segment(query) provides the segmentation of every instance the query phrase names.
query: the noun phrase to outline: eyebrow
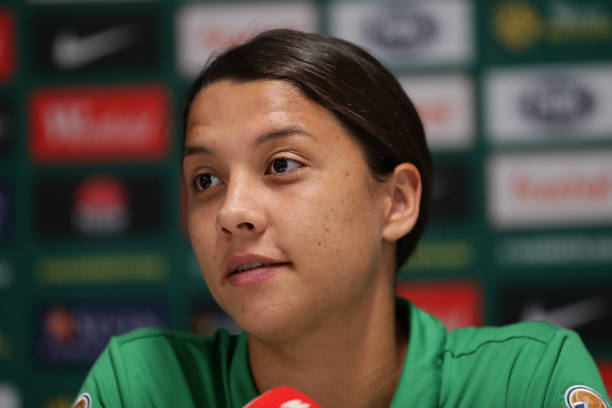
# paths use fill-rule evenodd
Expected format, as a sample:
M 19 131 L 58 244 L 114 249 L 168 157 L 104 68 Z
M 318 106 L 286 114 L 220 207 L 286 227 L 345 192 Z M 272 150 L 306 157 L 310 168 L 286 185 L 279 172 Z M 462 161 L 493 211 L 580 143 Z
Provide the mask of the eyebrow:
M 256 148 L 270 141 L 289 136 L 302 136 L 311 138 L 315 140 L 319 140 L 315 136 L 298 126 L 289 126 L 284 128 L 264 133 L 256 138 L 253 144 Z M 183 158 L 192 155 L 204 154 L 212 156 L 216 156 L 215 152 L 207 147 L 199 145 L 195 146 L 191 146 L 187 145 L 184 150 Z

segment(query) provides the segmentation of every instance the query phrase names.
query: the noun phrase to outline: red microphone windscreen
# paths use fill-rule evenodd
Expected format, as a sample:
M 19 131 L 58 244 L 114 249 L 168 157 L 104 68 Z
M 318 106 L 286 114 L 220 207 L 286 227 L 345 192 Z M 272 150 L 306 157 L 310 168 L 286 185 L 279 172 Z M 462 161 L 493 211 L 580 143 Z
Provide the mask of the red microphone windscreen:
M 251 401 L 242 408 L 322 408 L 314 400 L 302 393 L 296 390 L 286 386 L 282 386 L 271 390 L 264 393 Z

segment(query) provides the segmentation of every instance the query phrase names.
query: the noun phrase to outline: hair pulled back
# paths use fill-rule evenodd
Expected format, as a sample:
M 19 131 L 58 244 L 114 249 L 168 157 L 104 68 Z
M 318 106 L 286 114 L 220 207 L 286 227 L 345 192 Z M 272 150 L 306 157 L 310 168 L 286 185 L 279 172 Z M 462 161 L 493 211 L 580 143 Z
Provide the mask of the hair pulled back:
M 222 80 L 247 81 L 265 79 L 285 81 L 297 87 L 309 98 L 330 111 L 356 139 L 362 147 L 370 170 L 377 179 L 382 179 L 391 174 L 397 165 L 408 162 L 416 166 L 422 178 L 422 195 L 418 220 L 411 232 L 398 240 L 396 252 L 396 269 L 400 268 L 414 250 L 429 218 L 432 186 L 432 159 L 426 143 L 423 125 L 414 106 L 394 76 L 378 61 L 364 50 L 348 42 L 333 37 L 285 29 L 277 29 L 263 32 L 244 44 L 233 47 L 210 60 L 194 82 L 187 96 L 183 114 L 183 125 L 186 126 L 192 103 L 201 89 L 212 83 Z

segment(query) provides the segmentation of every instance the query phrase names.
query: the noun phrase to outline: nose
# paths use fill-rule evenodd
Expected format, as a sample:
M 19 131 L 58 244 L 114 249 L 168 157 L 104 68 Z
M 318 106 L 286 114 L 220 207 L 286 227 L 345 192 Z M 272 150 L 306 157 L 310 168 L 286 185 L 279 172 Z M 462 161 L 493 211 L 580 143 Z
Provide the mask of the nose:
M 257 189 L 255 185 L 244 180 L 238 178 L 229 182 L 227 186 L 224 202 L 217 215 L 216 221 L 217 229 L 224 235 L 228 237 L 233 236 L 246 236 L 259 234 L 265 230 L 266 226 L 266 221 L 265 211 L 261 204 L 261 200 L 258 199 Z

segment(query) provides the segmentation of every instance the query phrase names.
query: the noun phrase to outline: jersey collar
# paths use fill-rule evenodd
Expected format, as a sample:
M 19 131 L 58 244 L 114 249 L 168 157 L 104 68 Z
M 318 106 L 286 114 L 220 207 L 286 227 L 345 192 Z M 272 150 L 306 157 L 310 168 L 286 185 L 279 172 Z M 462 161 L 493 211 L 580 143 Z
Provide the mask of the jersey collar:
M 441 366 L 442 356 L 446 339 L 446 330 L 443 324 L 435 318 L 416 307 L 406 300 L 401 298 L 396 298 L 396 311 L 399 319 L 409 325 L 409 342 L 402 372 L 391 403 L 389 408 L 403 408 L 407 406 L 417 406 L 421 408 L 438 407 L 439 401 L 441 378 Z
M 438 406 L 441 378 L 441 367 L 442 355 L 446 339 L 446 330 L 443 324 L 435 318 L 413 305 L 408 301 L 402 298 L 396 298 L 396 312 L 399 320 L 405 322 L 409 327 L 409 343 L 401 375 L 389 408 L 403 408 L 407 406 L 417 406 L 421 408 L 433 408 Z M 248 356 L 247 334 L 243 333 L 238 337 L 237 354 L 231 364 L 229 398 L 233 406 L 240 407 L 258 395 L 254 380 L 251 373 Z M 245 362 L 248 368 L 244 368 Z

